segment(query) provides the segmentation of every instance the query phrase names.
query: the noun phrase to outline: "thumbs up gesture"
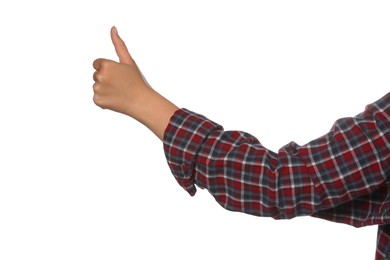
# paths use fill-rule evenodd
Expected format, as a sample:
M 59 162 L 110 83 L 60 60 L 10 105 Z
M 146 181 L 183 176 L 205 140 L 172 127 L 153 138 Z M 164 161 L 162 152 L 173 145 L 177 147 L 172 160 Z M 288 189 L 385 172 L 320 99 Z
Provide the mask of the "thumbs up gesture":
M 112 26 L 111 33 L 111 39 L 120 62 L 106 59 L 97 59 L 93 62 L 93 66 L 96 70 L 93 75 L 94 83 L 93 87 L 94 93 L 93 100 L 96 105 L 104 109 L 108 109 L 125 114 L 137 120 L 142 123 L 150 129 L 162 140 L 165 128 L 168 124 L 171 117 L 178 108 L 173 104 L 151 88 L 145 79 L 129 52 L 124 41 L 120 37 L 116 28 Z
M 111 33 L 111 39 L 120 62 L 104 59 L 98 59 L 93 62 L 93 66 L 96 70 L 93 76 L 95 82 L 93 86 L 94 93 L 93 100 L 95 104 L 102 108 L 111 110 L 132 116 L 133 114 L 134 107 L 139 99 L 141 99 L 140 95 L 145 92 L 152 90 L 144 78 L 141 72 L 132 58 L 124 42 L 120 37 L 116 28 L 112 26 Z

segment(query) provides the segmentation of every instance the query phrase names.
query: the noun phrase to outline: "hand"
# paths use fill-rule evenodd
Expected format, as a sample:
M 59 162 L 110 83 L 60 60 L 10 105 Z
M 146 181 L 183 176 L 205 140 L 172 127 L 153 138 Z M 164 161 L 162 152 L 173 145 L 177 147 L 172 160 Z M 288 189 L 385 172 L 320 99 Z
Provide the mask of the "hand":
M 128 115 L 142 123 L 152 131 L 159 139 L 163 140 L 165 130 L 172 116 L 178 108 L 178 107 L 152 89 L 147 82 L 129 53 L 124 41 L 118 35 L 117 29 L 114 26 L 111 30 L 111 35 L 112 41 L 119 59 L 119 63 L 111 60 L 103 59 L 98 59 L 94 61 L 93 66 L 96 70 L 93 76 L 95 82 L 93 86 L 94 93 L 93 100 L 95 104 L 104 109 L 108 109 Z
M 111 38 L 117 54 L 119 58 L 119 63 L 111 60 L 103 59 L 98 59 L 93 62 L 93 66 L 96 70 L 93 76 L 95 82 L 93 86 L 94 93 L 93 100 L 95 104 L 104 109 L 108 109 L 135 117 L 137 113 L 137 109 L 143 105 L 139 103 L 144 99 L 144 95 L 152 90 L 144 78 L 141 72 L 132 58 L 124 42 L 119 36 L 116 28 L 112 26 L 111 33 Z

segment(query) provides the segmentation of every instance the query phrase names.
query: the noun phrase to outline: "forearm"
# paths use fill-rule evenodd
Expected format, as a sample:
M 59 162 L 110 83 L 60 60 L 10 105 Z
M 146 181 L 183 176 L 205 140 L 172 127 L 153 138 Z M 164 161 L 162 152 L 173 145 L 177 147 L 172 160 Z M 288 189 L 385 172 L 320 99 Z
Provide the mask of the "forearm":
M 132 117 L 144 125 L 148 128 L 161 140 L 163 140 L 165 130 L 169 123 L 170 119 L 173 115 L 179 108 L 174 104 L 164 97 L 157 92 L 150 88 L 150 89 L 144 91 L 139 99 L 141 102 L 137 107 L 130 110 L 126 114 L 131 117 Z

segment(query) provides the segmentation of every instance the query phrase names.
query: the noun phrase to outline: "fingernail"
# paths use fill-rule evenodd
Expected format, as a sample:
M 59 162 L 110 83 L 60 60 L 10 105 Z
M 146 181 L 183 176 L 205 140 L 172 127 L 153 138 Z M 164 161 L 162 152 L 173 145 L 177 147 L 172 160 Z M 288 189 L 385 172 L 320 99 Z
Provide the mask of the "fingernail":
M 114 26 L 113 27 L 114 33 L 119 36 L 117 28 Z

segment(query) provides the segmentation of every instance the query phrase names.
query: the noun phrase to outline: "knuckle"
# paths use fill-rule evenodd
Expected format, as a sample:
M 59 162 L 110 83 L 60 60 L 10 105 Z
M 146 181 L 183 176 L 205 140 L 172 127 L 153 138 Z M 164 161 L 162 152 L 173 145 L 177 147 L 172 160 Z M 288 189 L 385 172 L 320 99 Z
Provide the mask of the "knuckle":
M 95 83 L 93 86 L 93 89 L 95 93 L 99 92 L 101 88 L 101 85 L 99 83 Z
M 93 76 L 95 77 L 95 81 L 99 82 L 103 82 L 105 77 L 104 78 L 104 73 L 98 72 Z
M 95 104 L 103 109 L 105 108 L 105 105 L 102 98 L 98 95 L 95 94 L 93 97 L 93 101 Z
M 103 68 L 101 69 L 106 69 L 111 67 L 113 63 L 113 61 L 109 60 L 104 60 L 102 63 L 101 67 Z
M 99 106 L 99 99 L 96 94 L 95 96 L 94 94 L 93 98 L 93 102 L 98 106 Z
M 101 69 L 104 69 L 107 65 L 107 60 L 103 60 L 101 63 Z
M 93 74 L 93 79 L 95 82 L 99 81 L 98 78 L 99 76 L 97 75 L 101 74 L 97 71 L 96 70 Z
M 93 68 L 96 68 L 94 69 L 98 70 L 100 66 L 100 61 L 101 63 L 100 59 L 95 59 L 97 60 L 94 60 L 92 64 Z

